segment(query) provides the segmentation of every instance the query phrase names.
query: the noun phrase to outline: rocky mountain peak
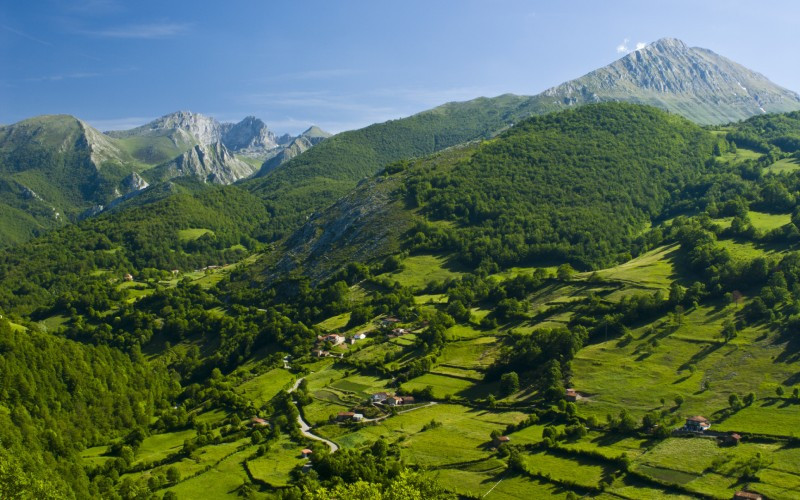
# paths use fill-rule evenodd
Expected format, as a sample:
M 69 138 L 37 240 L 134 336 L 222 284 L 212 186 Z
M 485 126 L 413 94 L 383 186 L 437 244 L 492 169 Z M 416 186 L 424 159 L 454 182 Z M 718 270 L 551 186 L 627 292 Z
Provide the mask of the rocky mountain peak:
M 271 132 L 263 121 L 253 116 L 248 116 L 237 123 L 226 123 L 222 125 L 223 129 L 222 140 L 226 147 L 232 150 L 245 154 L 258 154 L 274 148 L 278 146 L 275 134 Z
M 679 39 L 663 38 L 606 66 L 573 80 L 547 90 L 541 95 L 553 99 L 552 104 L 558 107 L 613 100 L 626 101 L 652 105 L 678 113 L 698 123 L 723 123 L 747 118 L 754 115 L 769 112 L 784 112 L 800 109 L 800 96 L 771 82 L 763 76 L 709 50 L 689 46 Z

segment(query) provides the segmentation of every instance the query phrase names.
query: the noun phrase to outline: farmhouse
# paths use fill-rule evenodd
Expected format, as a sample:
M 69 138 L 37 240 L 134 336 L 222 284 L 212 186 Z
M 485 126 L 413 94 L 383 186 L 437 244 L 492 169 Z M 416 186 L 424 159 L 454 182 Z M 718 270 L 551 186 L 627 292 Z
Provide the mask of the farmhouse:
M 565 397 L 566 401 L 573 402 L 577 401 L 577 393 L 575 389 L 570 388 L 565 390 Z
M 364 419 L 364 415 L 359 413 L 354 413 L 352 417 L 352 420 L 356 422 L 359 422 L 363 420 Z
M 269 426 L 269 423 L 265 420 L 261 418 L 256 417 L 252 417 L 254 418 L 251 418 L 251 423 L 252 427 L 264 427 Z
M 313 351 L 312 349 L 312 355 L 315 357 L 326 357 L 330 354 L 329 353 L 328 351 L 318 349 L 314 349 Z
M 338 345 L 343 343 L 345 341 L 345 337 L 341 336 L 337 334 L 328 334 L 330 335 L 320 336 L 317 339 L 323 342 L 330 342 L 334 345 Z
M 506 436 L 498 436 L 493 439 L 493 445 L 496 447 L 506 443 L 510 442 L 510 437 Z
M 397 336 L 401 336 L 406 334 L 407 332 L 408 334 L 408 330 L 401 328 L 396 328 L 391 331 L 393 335 Z
M 707 430 L 711 427 L 710 421 L 704 417 L 700 416 L 694 416 L 686 419 L 685 426 L 686 430 L 696 432 L 703 432 Z
M 374 403 L 378 403 L 385 402 L 387 398 L 392 397 L 393 395 L 389 393 L 385 392 L 378 392 L 380 393 L 376 393 L 371 396 L 371 401 Z
M 415 402 L 415 398 L 412 396 L 403 396 L 402 399 L 402 404 L 406 405 L 409 404 L 414 404 Z
M 722 442 L 725 444 L 732 445 L 734 446 L 739 444 L 741 440 L 741 435 L 737 433 L 732 433 L 722 438 Z
M 309 449 L 304 449 L 300 451 L 303 458 L 308 458 L 312 453 L 313 455 L 313 450 Z
M 336 420 L 339 421 L 343 421 L 352 420 L 355 414 L 354 412 L 339 412 L 337 415 Z
M 387 398 L 386 402 L 391 406 L 395 406 L 402 405 L 403 403 L 403 398 L 398 396 L 392 396 L 388 398 Z
M 126 273 L 124 276 L 124 280 L 127 281 L 133 281 L 133 277 L 130 273 Z

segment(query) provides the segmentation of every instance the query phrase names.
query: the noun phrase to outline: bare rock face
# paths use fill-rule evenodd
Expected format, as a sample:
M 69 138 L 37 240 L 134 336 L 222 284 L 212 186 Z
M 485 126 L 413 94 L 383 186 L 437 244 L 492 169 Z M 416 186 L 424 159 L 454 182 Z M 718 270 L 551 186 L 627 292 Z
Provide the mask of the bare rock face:
M 255 167 L 235 157 L 221 142 L 209 145 L 198 145 L 171 161 L 154 168 L 152 174 L 154 178 L 163 181 L 182 176 L 191 176 L 199 179 L 204 182 L 220 184 L 229 184 L 250 176 L 256 171 Z
M 205 145 L 220 142 L 222 135 L 222 128 L 219 122 L 213 118 L 201 114 L 188 111 L 179 111 L 161 117 L 140 127 L 128 130 L 106 132 L 110 137 L 122 138 L 141 136 L 167 135 L 166 132 L 175 131 L 181 131 L 200 143 Z
M 133 172 L 128 176 L 121 181 L 122 194 L 125 195 L 145 189 L 149 186 L 148 182 L 144 179 L 137 173 Z
M 707 49 L 689 47 L 681 40 L 665 38 L 655 42 L 587 75 L 546 90 L 540 97 L 551 100 L 551 104 L 559 107 L 611 100 L 617 100 L 653 105 L 682 115 L 698 123 L 707 124 L 731 122 L 768 112 L 784 112 L 800 109 L 800 96 L 771 82 L 767 78 Z
M 278 145 L 275 134 L 271 132 L 263 121 L 252 116 L 248 116 L 238 123 L 226 123 L 222 125 L 223 129 L 222 142 L 229 150 L 235 151 L 240 154 L 253 155 L 263 154 L 267 151 L 278 147 Z
M 290 160 L 332 135 L 316 126 L 312 126 L 300 135 L 283 145 L 282 149 L 275 155 L 267 159 L 262 166 L 258 174 L 263 175 L 280 165 Z

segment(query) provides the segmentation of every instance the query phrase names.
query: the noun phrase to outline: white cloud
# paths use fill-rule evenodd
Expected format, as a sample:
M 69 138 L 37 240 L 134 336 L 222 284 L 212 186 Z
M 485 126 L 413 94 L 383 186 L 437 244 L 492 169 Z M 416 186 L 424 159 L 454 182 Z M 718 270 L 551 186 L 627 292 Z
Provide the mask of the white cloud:
M 642 42 L 636 42 L 634 50 L 629 47 L 630 38 L 625 38 L 621 44 L 616 47 L 616 52 L 619 54 L 629 54 L 635 50 L 637 51 L 642 49 L 646 47 L 646 43 Z

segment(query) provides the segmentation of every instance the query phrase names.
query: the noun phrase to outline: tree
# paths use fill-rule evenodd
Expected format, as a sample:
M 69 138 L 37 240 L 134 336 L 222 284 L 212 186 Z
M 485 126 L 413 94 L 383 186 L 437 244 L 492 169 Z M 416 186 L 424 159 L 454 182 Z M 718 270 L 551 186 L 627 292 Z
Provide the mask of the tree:
M 679 395 L 674 398 L 674 401 L 677 407 L 681 407 L 684 402 L 684 400 L 683 396 Z
M 729 405 L 730 406 L 732 410 L 737 411 L 741 409 L 743 405 L 742 402 L 737 394 L 731 394 L 728 399 Z
M 723 324 L 723 328 L 722 335 L 726 342 L 728 342 L 733 339 L 737 336 L 737 332 L 735 324 L 729 319 L 726 319 Z
M 512 371 L 502 375 L 500 381 L 500 388 L 502 395 L 507 396 L 516 392 L 519 390 L 519 378 L 517 372 Z
M 567 281 L 571 279 L 575 273 L 575 271 L 569 263 L 564 263 L 557 268 L 557 278 L 563 281 Z
M 752 393 L 748 393 L 744 398 L 743 401 L 746 406 L 749 406 L 753 404 L 756 398 L 755 394 L 751 392 Z
M 783 397 L 784 393 L 784 391 L 783 387 L 779 385 L 776 389 L 776 393 L 779 398 Z
M 172 466 L 167 469 L 166 473 L 166 477 L 169 482 L 173 484 L 180 481 L 181 475 L 179 470 L 176 466 Z

